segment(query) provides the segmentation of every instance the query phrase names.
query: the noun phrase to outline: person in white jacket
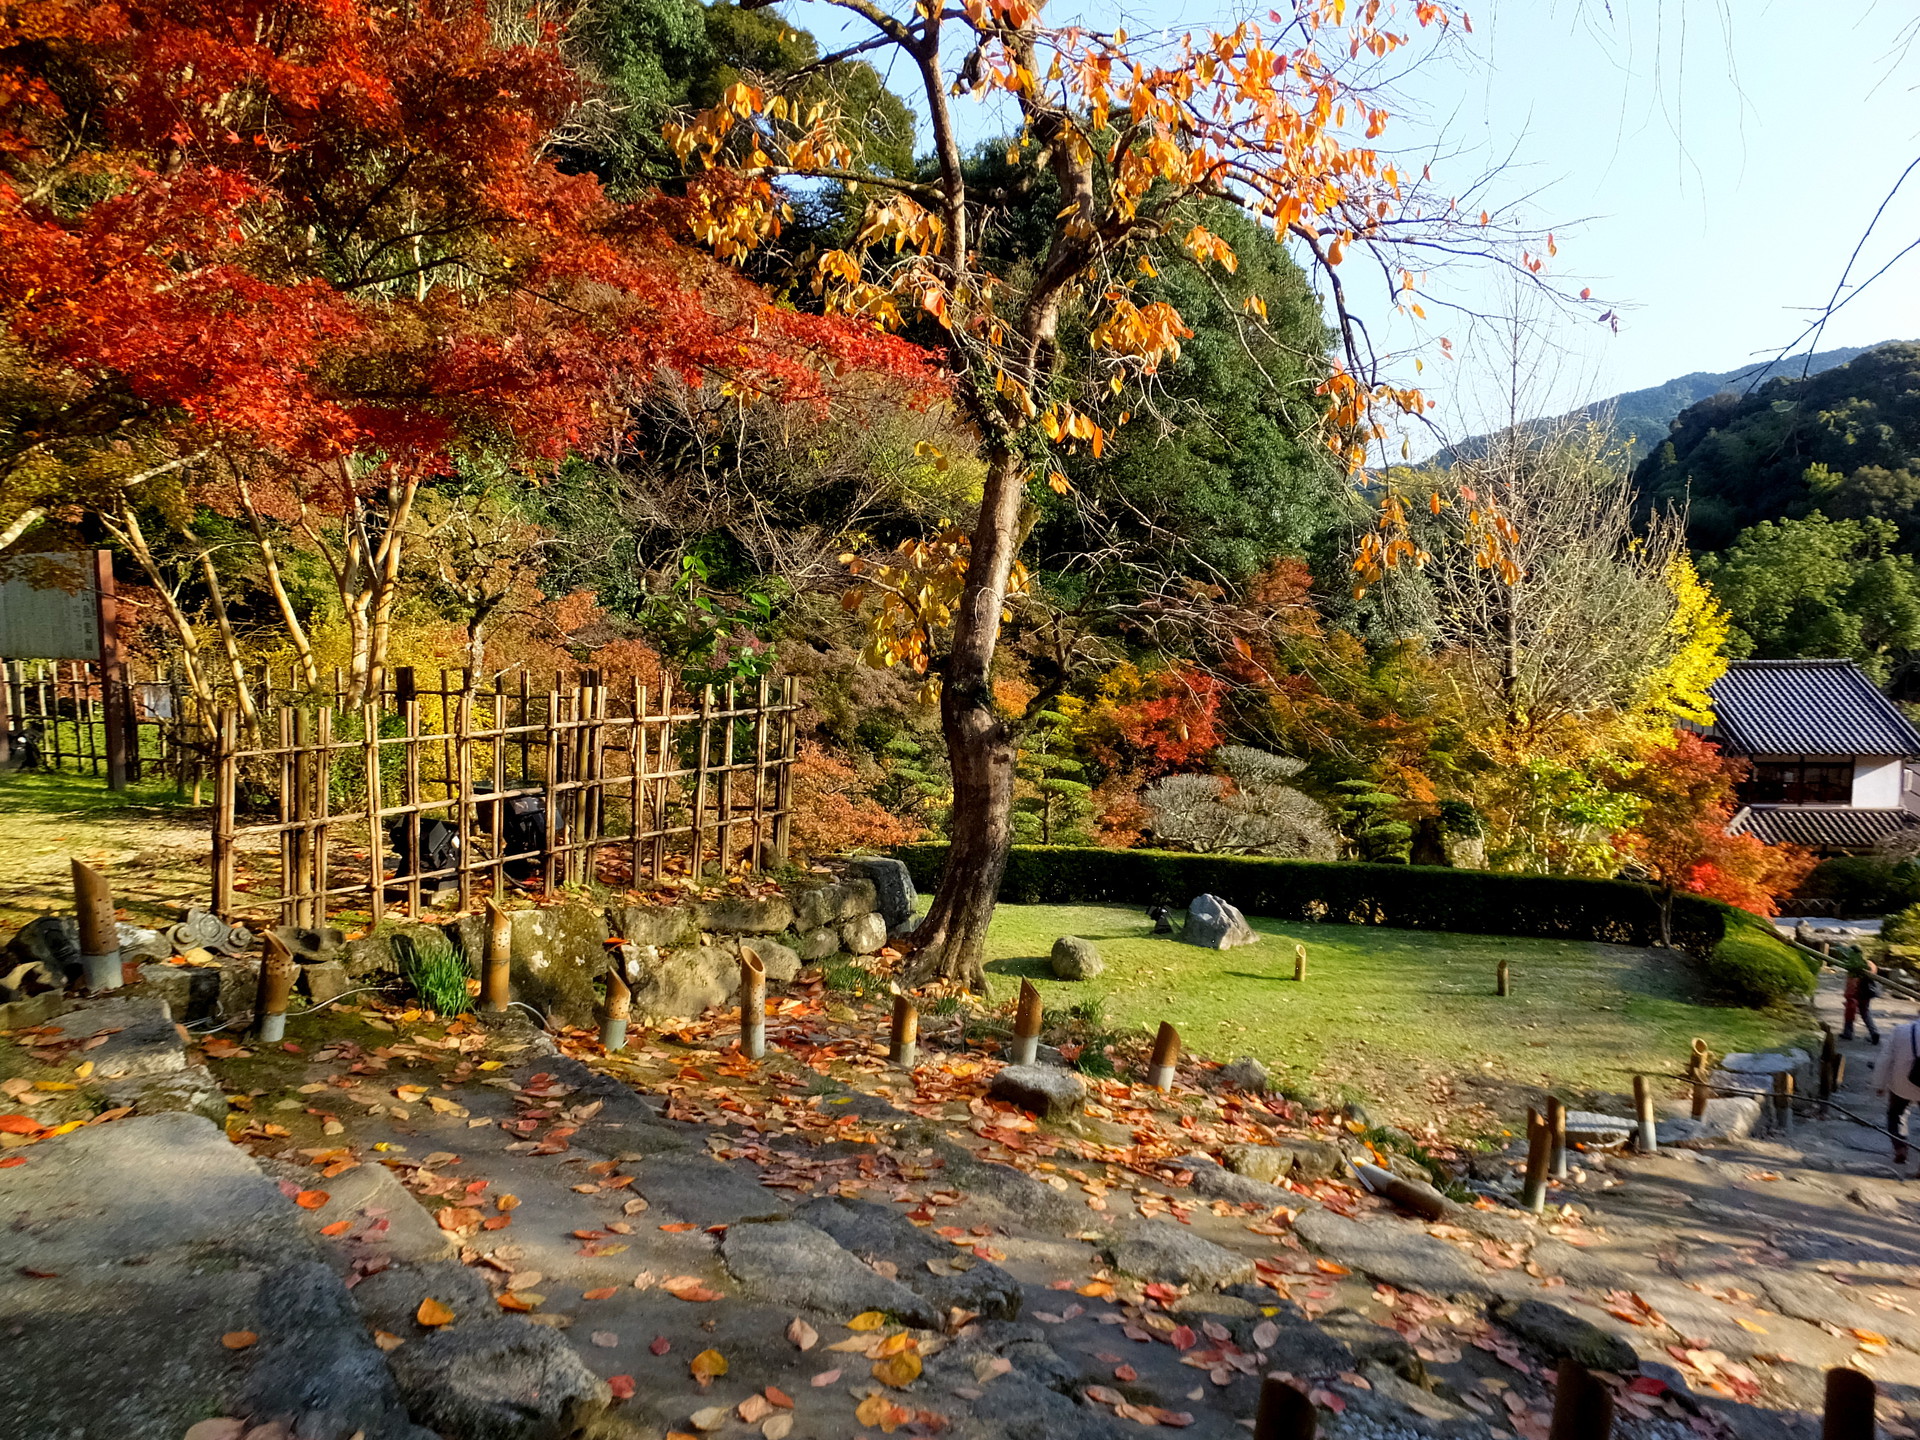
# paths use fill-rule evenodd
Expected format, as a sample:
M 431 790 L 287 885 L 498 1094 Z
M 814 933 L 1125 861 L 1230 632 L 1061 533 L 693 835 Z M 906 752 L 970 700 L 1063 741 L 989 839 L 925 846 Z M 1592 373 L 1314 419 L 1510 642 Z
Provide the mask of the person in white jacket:
M 1920 1098 L 1920 1020 L 1901 1026 L 1890 1035 L 1880 1054 L 1873 1078 L 1874 1093 L 1888 1097 L 1886 1127 L 1893 1135 L 1894 1164 L 1904 1164 L 1908 1157 L 1906 1118 L 1909 1105 Z

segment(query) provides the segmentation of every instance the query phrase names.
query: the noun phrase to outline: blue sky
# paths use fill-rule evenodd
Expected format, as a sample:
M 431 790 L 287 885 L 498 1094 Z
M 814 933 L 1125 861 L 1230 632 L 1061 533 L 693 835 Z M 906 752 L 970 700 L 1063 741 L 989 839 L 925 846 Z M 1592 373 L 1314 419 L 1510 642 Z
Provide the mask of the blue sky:
M 1696 370 L 1731 369 L 1790 345 L 1834 287 L 1856 242 L 1903 169 L 1920 154 L 1920 44 L 1903 51 L 1918 12 L 1902 0 L 1512 0 L 1468 6 L 1475 33 L 1412 76 L 1392 140 L 1439 143 L 1459 152 L 1435 178 L 1467 180 L 1492 161 L 1508 159 L 1507 194 L 1527 194 L 1530 219 L 1557 232 L 1561 275 L 1617 308 L 1621 328 L 1541 319 L 1530 409 L 1546 412 Z M 1460 359 L 1445 367 L 1429 364 L 1422 381 L 1443 403 L 1438 419 L 1456 434 L 1475 429 L 1499 410 L 1511 340 L 1445 322 Z M 1821 347 L 1920 337 L 1920 251 L 1829 323 Z M 1197 0 L 1054 0 L 1048 16 L 1147 29 L 1219 28 L 1247 7 Z M 1920 235 L 1920 172 L 1886 212 L 1856 271 L 1864 277 Z M 1513 308 L 1492 276 L 1455 280 L 1457 299 L 1494 311 Z M 839 14 L 817 3 L 789 3 L 785 11 L 831 44 Z M 1001 123 L 962 101 L 969 131 L 993 134 Z

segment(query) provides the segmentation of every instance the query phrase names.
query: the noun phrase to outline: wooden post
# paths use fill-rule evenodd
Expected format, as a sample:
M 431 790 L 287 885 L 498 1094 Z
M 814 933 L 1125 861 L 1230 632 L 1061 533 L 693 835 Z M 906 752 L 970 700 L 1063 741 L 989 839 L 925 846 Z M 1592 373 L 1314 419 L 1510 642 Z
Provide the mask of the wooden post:
M 1874 1440 L 1877 1390 L 1874 1381 L 1862 1372 L 1848 1367 L 1836 1367 L 1827 1371 L 1822 1433 L 1822 1440 Z
M 603 1047 L 609 1054 L 625 1048 L 631 1008 L 631 991 L 621 971 L 621 960 L 616 955 L 606 971 L 607 991 L 599 1038 Z
M 1500 997 L 1507 997 L 1511 994 L 1510 971 L 1510 961 L 1503 957 L 1498 964 L 1496 974 L 1496 995 Z
M 1566 1107 L 1558 1097 L 1549 1096 L 1547 1103 L 1546 1122 L 1550 1133 L 1551 1147 L 1549 1177 L 1557 1181 L 1567 1178 L 1569 1167 L 1567 1153 L 1566 1130 Z
M 1691 1116 L 1697 1120 L 1704 1116 L 1709 1093 L 1708 1088 L 1709 1063 L 1707 1042 L 1701 1038 L 1694 1038 L 1688 1065 L 1688 1075 L 1691 1082 Z
M 1774 1075 L 1772 1085 L 1772 1108 L 1775 1128 L 1782 1133 L 1790 1130 L 1792 1122 L 1792 1102 L 1794 1086 L 1794 1078 L 1790 1073 L 1782 1072 Z
M 1563 1357 L 1558 1368 L 1549 1440 L 1607 1440 L 1611 1433 L 1614 1407 L 1611 1393 L 1579 1361 Z
M 1171 1023 L 1163 1021 L 1158 1030 L 1151 1055 L 1147 1082 L 1150 1087 L 1164 1092 L 1170 1089 L 1174 1080 L 1180 1051 L 1180 1038 Z
M 472 909 L 473 838 L 471 821 L 473 772 L 472 757 L 473 722 L 471 690 L 464 686 L 455 704 L 455 790 L 458 851 L 456 861 L 459 910 L 464 914 Z
M 100 681 L 104 715 L 105 745 L 108 786 L 113 791 L 125 790 L 131 773 L 127 742 L 130 718 L 125 656 L 110 550 L 98 548 L 94 553 L 94 575 L 100 646 Z
M 1652 1088 L 1647 1076 L 1635 1074 L 1633 1084 L 1637 1128 L 1635 1146 L 1637 1152 L 1643 1154 L 1657 1154 L 1657 1125 Z
M 223 918 L 230 917 L 234 904 L 236 869 L 234 841 L 235 813 L 237 798 L 237 714 L 231 709 L 223 708 L 216 713 L 215 804 L 213 840 L 214 912 Z
M 1011 1063 L 1025 1065 L 1035 1064 L 1043 1019 L 1043 1005 L 1040 993 L 1030 980 L 1022 979 L 1015 1019 Z
M 261 964 L 257 994 L 254 1032 L 257 1039 L 264 1042 L 278 1042 L 284 1039 L 286 1014 L 297 968 L 288 947 L 269 930 L 262 937 L 266 953 Z
M 911 1071 L 917 1063 L 917 1007 L 912 997 L 904 992 L 894 995 L 889 1056 L 891 1063 Z
M 1536 1110 L 1529 1108 L 1527 1117 L 1528 1133 L 1528 1152 L 1521 1204 L 1523 1208 L 1538 1214 L 1544 1210 L 1552 1145 L 1549 1127 Z
M 734 847 L 734 762 L 737 735 L 735 719 L 737 692 L 736 685 L 730 681 L 724 689 L 724 706 L 722 760 L 717 781 L 717 847 L 719 868 L 724 877 L 731 869 Z
M 798 704 L 798 678 L 788 675 L 783 683 L 778 734 L 773 840 L 772 869 L 785 864 L 789 850 L 791 830 L 791 774 L 797 743 L 798 730 L 795 715 Z
M 377 698 L 368 696 L 361 705 L 364 783 L 368 837 L 369 895 L 369 927 L 377 926 L 385 913 L 384 860 L 385 834 L 382 823 L 383 787 L 380 748 L 380 712 Z
M 708 805 L 710 748 L 713 702 L 713 687 L 709 685 L 703 687 L 699 719 L 690 862 L 689 875 L 697 884 L 701 878 L 704 865 L 706 810 Z
M 766 974 L 762 960 L 750 946 L 742 945 L 739 963 L 739 989 L 741 1012 L 741 1052 L 747 1059 L 758 1060 L 765 1055 Z
M 1294 981 L 1302 983 L 1306 980 L 1308 960 L 1308 953 L 1304 943 L 1296 942 L 1294 946 Z
M 1274 1374 L 1269 1374 L 1263 1379 L 1257 1414 L 1254 1424 L 1254 1440 L 1315 1440 L 1317 1422 L 1314 1408 L 1307 1395 L 1294 1385 Z
M 1819 1115 L 1824 1118 L 1828 1112 L 1831 1096 L 1839 1088 L 1841 1058 L 1837 1037 L 1831 1027 L 1823 1023 L 1823 1045 L 1819 1063 L 1818 1088 Z
M 490 897 L 486 902 L 488 928 L 482 976 L 482 1010 L 496 1014 L 505 1013 L 509 1007 L 512 930 L 511 916 Z
M 754 759 L 751 830 L 752 866 L 757 871 L 767 870 L 770 850 L 766 829 L 767 769 L 769 732 L 769 684 L 763 674 L 757 682 L 754 719 Z
M 79 936 L 80 959 L 84 969 L 86 989 L 95 992 L 118 989 L 122 984 L 121 956 L 111 891 L 105 878 L 98 871 L 75 858 L 71 863 Z

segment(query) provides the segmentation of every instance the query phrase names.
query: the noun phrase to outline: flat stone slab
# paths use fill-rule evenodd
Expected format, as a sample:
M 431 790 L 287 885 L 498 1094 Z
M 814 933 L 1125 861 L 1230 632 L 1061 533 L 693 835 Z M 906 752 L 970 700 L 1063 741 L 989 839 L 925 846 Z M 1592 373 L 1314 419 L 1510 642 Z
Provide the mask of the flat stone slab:
M 797 1220 L 729 1225 L 721 1244 L 721 1255 L 730 1273 L 752 1293 L 774 1302 L 801 1306 L 843 1319 L 872 1310 L 889 1313 L 918 1328 L 939 1328 L 945 1316 L 907 1287 L 878 1273 L 822 1230 Z
M 895 1266 L 895 1279 L 944 1313 L 956 1308 L 973 1311 L 986 1320 L 1011 1319 L 1019 1313 L 1023 1297 L 1018 1283 L 1001 1267 L 960 1251 L 916 1225 L 899 1211 L 884 1205 L 829 1196 L 810 1201 L 795 1212 L 795 1218 L 826 1233 L 857 1258 L 871 1263 L 877 1260 Z
M 1192 1154 L 1167 1162 L 1181 1169 L 1192 1171 L 1191 1190 L 1210 1199 L 1222 1199 L 1237 1203 L 1252 1203 L 1270 1207 L 1285 1205 L 1296 1206 L 1302 1203 L 1302 1197 L 1279 1186 L 1230 1171 L 1205 1155 Z
M 1920 1351 L 1920 1319 L 1866 1303 L 1855 1292 L 1810 1269 L 1761 1273 L 1757 1277 L 1772 1306 L 1783 1314 L 1816 1325 L 1830 1324 L 1884 1334 L 1906 1349 Z
M 76 1054 L 94 1062 L 93 1076 L 100 1081 L 169 1074 L 186 1069 L 185 1049 L 165 1002 L 155 997 L 138 996 L 94 1001 L 47 1022 L 64 1040 L 87 1039 L 108 1032 L 104 1041 L 92 1049 Z
M 1566 1309 L 1535 1299 L 1499 1301 L 1490 1313 L 1495 1321 L 1554 1358 L 1570 1358 L 1589 1368 L 1621 1372 L 1636 1372 L 1639 1360 L 1631 1345 Z
M 1709 1099 L 1699 1121 L 1689 1117 L 1661 1120 L 1656 1125 L 1656 1141 L 1662 1147 L 1699 1148 L 1743 1139 L 1750 1135 L 1762 1116 L 1763 1108 L 1760 1101 L 1743 1095 Z
M 495 1320 L 484 1323 L 458 1325 L 408 1342 L 392 1353 L 391 1366 L 403 1396 L 415 1414 L 444 1435 L 492 1440 L 563 1440 L 583 1433 L 611 1404 L 611 1388 L 587 1367 L 576 1350 L 555 1331 L 516 1320 Z
M 1320 1208 L 1303 1212 L 1294 1222 L 1294 1233 L 1310 1248 L 1367 1275 L 1398 1287 L 1436 1295 L 1486 1295 L 1492 1290 L 1486 1275 L 1456 1248 L 1404 1222 L 1357 1222 Z
M 1182 1226 L 1163 1220 L 1149 1220 L 1128 1228 L 1108 1244 L 1108 1255 L 1117 1270 L 1147 1280 L 1189 1285 L 1201 1289 L 1217 1289 L 1251 1280 L 1255 1272 L 1254 1262 L 1201 1237 Z
M 990 1098 L 999 1099 L 1047 1119 L 1066 1119 L 1080 1112 L 1086 1100 L 1087 1086 L 1076 1072 L 1052 1066 L 1035 1064 L 1007 1066 L 994 1077 L 988 1092 Z
M 1626 1143 L 1636 1131 L 1638 1125 L 1633 1120 L 1597 1112 L 1571 1111 L 1566 1114 L 1566 1133 L 1569 1143 L 1583 1144 L 1595 1148 L 1615 1148 Z

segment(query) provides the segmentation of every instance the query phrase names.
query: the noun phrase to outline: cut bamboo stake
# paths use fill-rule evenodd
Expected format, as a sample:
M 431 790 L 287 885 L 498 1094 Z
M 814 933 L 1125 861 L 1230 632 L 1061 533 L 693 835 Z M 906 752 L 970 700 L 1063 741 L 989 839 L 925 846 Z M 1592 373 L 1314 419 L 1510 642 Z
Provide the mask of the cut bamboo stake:
M 1875 1409 L 1877 1393 L 1874 1381 L 1862 1372 L 1848 1367 L 1836 1367 L 1827 1371 L 1822 1440 L 1875 1440 Z
M 1610 1392 L 1578 1361 L 1568 1358 L 1561 1360 L 1558 1370 L 1549 1440 L 1608 1440 L 1613 1423 L 1614 1405 Z
M 1528 1110 L 1528 1153 L 1521 1207 L 1537 1214 L 1544 1210 L 1551 1148 L 1551 1138 L 1549 1129 L 1536 1110 Z
M 1453 1203 L 1431 1185 L 1407 1179 L 1370 1163 L 1355 1161 L 1352 1168 L 1370 1191 L 1430 1220 L 1442 1220 L 1453 1208 Z
M 765 1055 L 766 974 L 762 960 L 752 948 L 743 945 L 740 952 L 739 969 L 739 990 L 741 1010 L 741 1052 L 747 1059 L 758 1060 Z
M 1773 1116 L 1776 1129 L 1784 1133 L 1791 1128 L 1794 1078 L 1790 1073 L 1781 1072 L 1773 1077 L 1772 1091 Z
M 1307 971 L 1308 956 L 1306 948 L 1303 943 L 1296 942 L 1294 949 L 1294 981 L 1299 982 L 1304 982 Z
M 1657 1125 L 1651 1084 L 1645 1075 L 1635 1075 L 1633 1086 L 1637 1127 L 1635 1149 L 1639 1154 L 1657 1154 Z
M 1180 1037 L 1170 1022 L 1162 1022 L 1157 1033 L 1150 1060 L 1148 1082 L 1150 1087 L 1164 1092 L 1170 1089 L 1173 1083 L 1180 1051 Z
M 1015 1019 L 1012 1064 L 1030 1065 L 1036 1062 L 1043 1018 L 1043 1007 L 1040 993 L 1031 981 L 1022 979 Z
M 1551 1149 L 1549 1177 L 1557 1181 L 1567 1179 L 1569 1169 L 1566 1135 L 1566 1107 L 1558 1097 L 1548 1097 L 1546 1121 L 1550 1133 Z
M 607 992 L 600 1033 L 602 1048 L 611 1054 L 625 1048 L 631 1010 L 631 991 L 621 971 L 621 960 L 616 956 L 606 972 Z
M 1701 1038 L 1694 1038 L 1688 1065 L 1688 1074 L 1692 1085 L 1691 1098 L 1691 1114 L 1695 1120 L 1703 1118 L 1708 1098 L 1708 1080 L 1709 1066 L 1707 1042 Z
M 80 956 L 84 971 L 86 989 L 96 992 L 117 989 L 123 984 L 120 951 L 112 894 L 105 877 L 95 869 L 76 859 L 70 862 L 76 901 Z
M 1296 1386 L 1270 1373 L 1264 1378 L 1254 1428 L 1254 1440 L 1314 1440 L 1317 1422 L 1314 1408 L 1307 1395 Z
M 485 1011 L 498 1014 L 507 1012 L 510 1002 L 510 983 L 512 924 L 511 916 L 491 898 L 485 902 L 488 919 L 488 931 L 483 970 L 482 1005 Z
M 911 996 L 901 992 L 894 997 L 889 1058 L 892 1063 L 904 1069 L 913 1069 L 917 1060 L 917 1008 Z
M 261 965 L 256 1004 L 255 1037 L 264 1043 L 284 1040 L 286 1016 L 297 967 L 287 946 L 277 935 L 267 931 L 262 936 L 266 953 Z
M 1496 996 L 1507 997 L 1511 995 L 1510 974 L 1510 961 L 1504 958 L 1498 962 L 1496 977 Z

